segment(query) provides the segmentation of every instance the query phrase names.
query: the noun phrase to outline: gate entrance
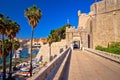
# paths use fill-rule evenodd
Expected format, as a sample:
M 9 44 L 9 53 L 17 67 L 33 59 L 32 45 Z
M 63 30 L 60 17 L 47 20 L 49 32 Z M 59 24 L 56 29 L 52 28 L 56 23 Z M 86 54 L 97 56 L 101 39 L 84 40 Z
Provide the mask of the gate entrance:
M 73 44 L 73 49 L 79 49 L 80 47 L 80 41 L 74 41 Z

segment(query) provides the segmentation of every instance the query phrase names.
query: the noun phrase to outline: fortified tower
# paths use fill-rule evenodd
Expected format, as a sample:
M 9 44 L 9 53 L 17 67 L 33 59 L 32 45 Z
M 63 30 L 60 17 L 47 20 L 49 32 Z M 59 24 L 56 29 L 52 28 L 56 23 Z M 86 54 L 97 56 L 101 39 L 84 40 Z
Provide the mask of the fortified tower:
M 78 14 L 78 28 L 75 28 L 71 26 L 70 28 L 66 28 L 66 36 L 67 44 L 70 46 L 76 44 L 78 48 L 82 49 L 82 47 L 88 47 L 87 34 L 86 26 L 87 28 L 86 23 L 87 22 L 89 18 L 86 14 L 82 14 L 79 9 Z

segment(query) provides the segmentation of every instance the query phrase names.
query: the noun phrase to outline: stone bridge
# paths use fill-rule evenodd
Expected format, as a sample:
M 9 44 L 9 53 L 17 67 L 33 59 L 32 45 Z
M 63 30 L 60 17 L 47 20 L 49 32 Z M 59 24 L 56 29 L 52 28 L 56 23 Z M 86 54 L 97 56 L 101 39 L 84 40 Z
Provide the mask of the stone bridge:
M 82 51 L 78 49 L 72 50 L 70 49 L 72 48 L 68 48 L 58 56 L 44 67 L 36 74 L 29 78 L 28 80 L 120 80 L 120 56 L 109 53 L 104 52 L 86 48 Z

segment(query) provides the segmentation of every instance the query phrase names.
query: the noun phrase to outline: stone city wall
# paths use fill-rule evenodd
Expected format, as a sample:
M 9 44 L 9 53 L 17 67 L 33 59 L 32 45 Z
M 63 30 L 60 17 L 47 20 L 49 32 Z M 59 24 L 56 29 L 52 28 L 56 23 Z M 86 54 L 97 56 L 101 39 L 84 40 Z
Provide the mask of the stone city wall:
M 58 55 L 63 51 L 66 49 L 66 40 L 61 40 L 60 42 L 56 42 L 52 43 L 51 48 L 51 56 L 54 57 L 57 55 Z
M 62 40 L 59 42 L 53 42 L 51 45 L 51 54 L 52 58 L 56 57 L 58 55 L 63 51 L 66 49 L 66 40 Z M 49 49 L 50 51 L 49 44 L 46 44 L 41 47 L 39 52 L 37 56 L 36 55 L 36 59 L 38 59 L 38 61 L 41 57 L 42 55 L 42 60 L 45 62 L 49 62 L 49 51 L 50 53 Z
M 95 2 L 91 7 L 91 11 L 93 11 L 97 14 L 95 15 L 93 15 L 93 23 L 92 21 L 93 25 L 93 48 L 94 48 L 98 45 L 103 45 L 101 46 L 107 47 L 109 43 L 115 41 L 120 42 L 120 21 L 119 23 L 120 15 L 120 0 L 106 0 L 106 3 L 105 0 L 101 1 L 96 3 L 96 12 L 95 9 Z

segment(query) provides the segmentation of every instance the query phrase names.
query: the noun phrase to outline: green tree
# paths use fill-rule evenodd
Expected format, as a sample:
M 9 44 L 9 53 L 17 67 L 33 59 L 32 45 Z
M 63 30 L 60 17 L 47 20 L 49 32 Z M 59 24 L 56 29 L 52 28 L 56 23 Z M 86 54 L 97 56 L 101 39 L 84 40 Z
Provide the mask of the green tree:
M 3 44 L 2 46 L 2 41 L 0 41 L 0 57 L 4 58 L 4 63 L 5 73 L 6 76 L 6 57 L 9 55 L 9 52 L 11 48 L 11 42 L 8 40 L 4 40 L 4 56 L 2 52 L 2 48 Z M 6 77 L 5 75 L 5 78 L 2 79 L 4 80 L 6 79 Z
M 16 60 L 16 55 L 15 51 L 20 47 L 20 42 L 15 40 L 13 42 L 13 48 L 15 57 L 14 62 L 15 62 L 15 66 L 14 66 L 16 69 L 16 64 L 17 58 Z
M 31 51 L 30 56 L 30 76 L 32 76 L 32 49 L 33 37 L 34 29 L 37 25 L 39 21 L 39 20 L 42 16 L 41 10 L 40 9 L 35 6 L 37 5 L 33 5 L 33 6 L 25 9 L 25 16 L 28 20 L 29 24 L 32 26 L 32 30 L 31 41 L 31 49 L 30 53 Z
M 52 36 L 48 36 L 47 41 L 49 44 L 49 61 L 51 61 L 51 48 L 52 40 Z
M 21 27 L 17 24 L 18 23 L 11 20 L 10 19 L 8 23 L 9 29 L 6 30 L 6 34 L 8 37 L 8 39 L 11 43 L 10 58 L 10 62 L 9 71 L 9 78 L 11 78 L 12 74 L 12 57 L 13 49 L 12 51 L 13 48 L 12 43 L 13 45 L 13 40 L 17 33 L 19 32 L 20 28 Z
M 72 25 L 69 24 L 67 24 L 63 26 L 62 27 L 55 30 L 51 30 L 50 35 L 51 37 L 52 35 L 52 41 L 55 42 L 62 40 L 60 39 L 65 39 L 66 33 L 66 27 L 70 27 Z
M 7 17 L 2 14 L 0 14 L 0 33 L 2 36 L 2 56 L 6 55 L 5 54 L 4 47 L 4 36 L 6 33 L 7 26 L 8 24 L 7 25 L 8 19 L 8 17 Z M 3 80 L 5 80 L 6 76 L 6 58 L 5 57 L 1 57 L 3 58 L 2 68 L 3 66 Z
M 9 68 L 10 72 L 9 73 L 11 74 L 9 75 L 11 78 L 12 73 L 11 70 L 12 66 L 12 41 L 16 35 L 16 34 L 19 30 L 19 25 L 15 22 L 14 22 L 11 20 L 9 20 L 9 17 L 6 17 L 2 14 L 0 14 L 0 33 L 2 36 L 2 52 L 1 50 L 2 55 L 1 55 L 3 59 L 3 80 L 5 80 L 6 76 L 6 54 L 8 54 L 11 50 L 10 57 L 10 70 Z M 4 35 L 7 35 L 9 40 L 10 41 L 7 40 L 6 39 L 4 43 Z M 6 43 L 9 43 L 7 46 Z M 11 46 L 9 46 L 10 44 Z M 9 50 L 8 48 L 9 47 Z

